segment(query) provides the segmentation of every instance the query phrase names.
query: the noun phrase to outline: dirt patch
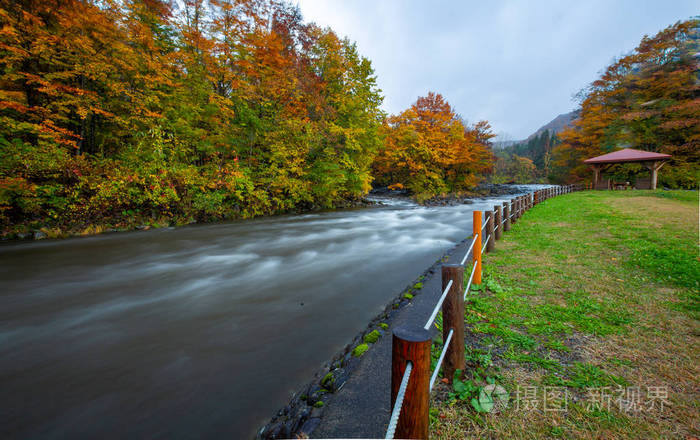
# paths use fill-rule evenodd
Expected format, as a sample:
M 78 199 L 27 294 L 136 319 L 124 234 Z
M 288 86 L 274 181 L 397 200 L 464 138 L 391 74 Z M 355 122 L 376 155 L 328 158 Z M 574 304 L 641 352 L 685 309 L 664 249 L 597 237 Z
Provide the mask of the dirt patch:
M 645 196 L 641 195 L 636 197 L 612 198 L 605 202 L 620 212 L 635 217 L 637 221 L 643 223 L 659 227 L 671 224 L 681 226 L 685 229 L 688 227 L 697 229 L 698 225 L 698 207 L 683 203 L 651 196 Z

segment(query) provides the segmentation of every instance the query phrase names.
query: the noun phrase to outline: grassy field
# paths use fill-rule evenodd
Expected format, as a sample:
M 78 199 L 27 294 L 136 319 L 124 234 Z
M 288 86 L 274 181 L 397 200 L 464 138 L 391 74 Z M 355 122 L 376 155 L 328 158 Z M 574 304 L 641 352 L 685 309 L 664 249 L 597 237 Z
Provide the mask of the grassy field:
M 485 282 L 471 291 L 466 308 L 468 366 L 462 379 L 451 386 L 441 382 L 431 404 L 431 438 L 444 439 L 481 438 L 692 438 L 700 436 L 700 262 L 698 255 L 698 192 L 663 191 L 593 192 L 588 191 L 552 198 L 528 211 L 496 245 L 496 250 L 484 257 Z M 490 396 L 488 384 L 500 385 L 505 390 Z

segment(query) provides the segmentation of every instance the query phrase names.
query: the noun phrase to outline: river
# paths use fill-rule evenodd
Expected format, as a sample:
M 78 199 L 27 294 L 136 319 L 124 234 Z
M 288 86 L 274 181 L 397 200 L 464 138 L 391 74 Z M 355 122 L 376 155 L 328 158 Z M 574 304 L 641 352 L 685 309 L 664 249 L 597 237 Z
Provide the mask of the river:
M 120 233 L 62 240 L 0 245 L 0 438 L 250 438 L 320 366 L 342 348 L 406 286 L 454 244 L 470 235 L 473 209 L 487 209 L 503 199 L 495 198 L 452 207 L 424 208 L 408 202 L 393 202 L 385 206 L 137 232 Z

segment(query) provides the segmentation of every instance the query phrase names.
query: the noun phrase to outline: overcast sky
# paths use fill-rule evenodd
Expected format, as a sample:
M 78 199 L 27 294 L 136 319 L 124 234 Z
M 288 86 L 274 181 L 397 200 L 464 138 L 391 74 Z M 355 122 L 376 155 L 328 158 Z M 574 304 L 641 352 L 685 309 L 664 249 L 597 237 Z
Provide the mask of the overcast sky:
M 291 0 L 298 4 L 305 19 L 332 29 L 356 42 L 360 53 L 371 60 L 385 97 L 384 110 L 397 114 L 430 90 L 443 94 L 458 112 L 471 123 L 485 118 L 491 122 L 495 132 L 514 140 L 524 138 L 559 114 L 568 112 L 577 107 L 571 96 L 594 80 L 613 59 L 634 49 L 645 34 L 652 35 L 671 24 L 700 14 L 700 2 L 696 0 L 617 1 L 613 0 L 546 1 L 342 0 Z

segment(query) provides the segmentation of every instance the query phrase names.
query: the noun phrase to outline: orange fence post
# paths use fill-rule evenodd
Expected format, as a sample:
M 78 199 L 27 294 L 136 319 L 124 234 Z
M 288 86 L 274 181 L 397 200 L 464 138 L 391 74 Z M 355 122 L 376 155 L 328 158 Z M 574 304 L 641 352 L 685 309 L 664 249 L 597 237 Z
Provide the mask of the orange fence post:
M 481 260 L 482 236 L 482 211 L 473 211 L 473 233 L 477 238 L 473 250 L 473 259 L 477 266 L 474 273 L 473 282 L 475 284 L 480 285 L 482 281 L 482 264 Z

